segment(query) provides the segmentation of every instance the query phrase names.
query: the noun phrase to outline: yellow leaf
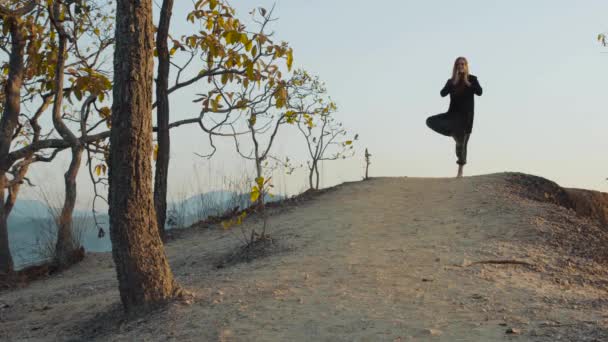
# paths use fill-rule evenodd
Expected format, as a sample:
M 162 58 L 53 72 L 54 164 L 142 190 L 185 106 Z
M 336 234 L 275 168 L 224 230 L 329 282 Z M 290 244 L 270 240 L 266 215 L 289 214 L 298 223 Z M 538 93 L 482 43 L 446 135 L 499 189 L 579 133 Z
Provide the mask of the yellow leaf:
M 258 199 L 260 195 L 259 189 L 257 187 L 253 187 L 250 198 L 251 202 L 256 202 Z
M 306 117 L 306 123 L 309 128 L 313 128 L 314 127 L 314 123 L 313 122 L 312 117 L 308 117 L 307 119 Z
M 224 35 L 224 37 L 226 41 L 227 44 L 233 44 L 233 31 L 227 31 Z
M 246 71 L 247 77 L 251 80 L 255 80 L 254 67 L 253 63 L 249 62 L 248 64 L 247 62 Z
M 293 64 L 293 51 L 291 48 L 287 53 L 287 65 L 290 72 Z
M 101 174 L 101 165 L 97 165 L 95 168 L 95 172 L 97 176 L 100 176 Z
M 350 141 L 346 141 L 345 144 L 346 145 L 351 145 L 352 143 L 352 141 L 348 140 Z
M 111 113 L 111 109 L 109 107 L 105 106 L 106 107 L 102 107 L 99 111 L 101 117 L 105 119 L 108 119 L 110 117 Z
M 262 188 L 264 184 L 264 179 L 265 181 L 264 177 L 258 177 L 255 179 L 257 186 L 258 184 L 258 188 Z
M 158 144 L 155 144 L 153 154 L 153 158 L 155 162 L 157 160 L 159 147 Z

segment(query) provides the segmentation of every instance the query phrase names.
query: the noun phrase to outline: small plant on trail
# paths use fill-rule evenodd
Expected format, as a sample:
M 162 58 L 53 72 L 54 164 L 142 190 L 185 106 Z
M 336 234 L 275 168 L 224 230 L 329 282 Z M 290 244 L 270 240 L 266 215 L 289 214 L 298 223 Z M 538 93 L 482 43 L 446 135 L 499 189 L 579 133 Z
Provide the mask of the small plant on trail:
M 248 210 L 243 210 L 241 213 L 230 219 L 222 222 L 224 229 L 230 229 L 236 226 L 240 226 L 241 237 L 239 237 L 242 243 L 239 249 L 225 257 L 216 267 L 221 268 L 228 264 L 235 264 L 240 262 L 247 261 L 267 255 L 272 252 L 276 245 L 275 240 L 270 237 L 266 232 L 268 224 L 268 215 L 265 200 L 266 196 L 272 196 L 268 190 L 273 187 L 270 183 L 270 178 L 257 177 L 250 193 L 250 200 L 252 204 Z M 248 212 L 254 212 L 260 214 L 262 219 L 262 230 L 259 234 L 254 227 L 249 234 L 242 223 L 248 215 Z
M 271 178 L 257 177 L 250 193 L 250 200 L 252 204 L 251 208 L 253 212 L 261 214 L 263 224 L 261 233 L 259 233 L 253 228 L 250 234 L 247 234 L 242 224 L 247 215 L 247 210 L 242 211 L 239 215 L 226 221 L 222 222 L 224 229 L 229 229 L 235 226 L 239 226 L 241 228 L 242 240 L 244 247 L 249 247 L 259 241 L 267 240 L 271 240 L 270 236 L 266 233 L 268 224 L 268 218 L 265 200 L 267 196 L 273 197 L 269 190 L 274 186 L 270 182 Z
M 365 176 L 364 180 L 369 180 L 369 175 L 368 170 L 369 172 L 369 166 L 371 163 L 371 154 L 369 154 L 367 147 L 365 150 L 365 159 L 366 167 Z

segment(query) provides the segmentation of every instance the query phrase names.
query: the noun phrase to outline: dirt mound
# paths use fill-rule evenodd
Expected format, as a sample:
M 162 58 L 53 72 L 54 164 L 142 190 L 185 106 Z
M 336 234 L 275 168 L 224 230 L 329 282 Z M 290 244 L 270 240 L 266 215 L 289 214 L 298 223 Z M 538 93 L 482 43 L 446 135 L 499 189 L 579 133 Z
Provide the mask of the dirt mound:
M 554 182 L 541 177 L 520 173 L 508 173 L 506 177 L 507 181 L 514 185 L 513 190 L 522 197 L 533 200 L 543 202 L 556 204 L 568 208 L 572 208 L 571 200 L 567 191 Z
M 566 189 L 566 191 L 570 200 L 570 207 L 576 211 L 579 215 L 592 218 L 598 220 L 603 226 L 608 227 L 608 193 L 604 193 L 596 191 L 577 189 Z
M 604 193 L 590 190 L 563 188 L 551 181 L 544 178 L 520 173 L 511 173 L 507 175 L 507 179 L 514 187 L 515 192 L 522 197 L 542 202 L 557 204 L 563 207 L 574 210 L 579 216 L 590 218 L 596 220 L 608 230 L 608 193 Z
M 596 191 L 588 190 L 563 188 L 553 182 L 541 177 L 518 173 L 506 174 L 509 191 L 522 198 L 540 202 L 538 208 L 542 213 L 541 225 L 545 227 L 543 235 L 546 244 L 560 251 L 565 256 L 584 258 L 580 260 L 593 260 L 604 268 L 608 263 L 608 251 L 606 247 L 608 243 L 608 194 Z M 557 206 L 543 206 L 547 203 Z

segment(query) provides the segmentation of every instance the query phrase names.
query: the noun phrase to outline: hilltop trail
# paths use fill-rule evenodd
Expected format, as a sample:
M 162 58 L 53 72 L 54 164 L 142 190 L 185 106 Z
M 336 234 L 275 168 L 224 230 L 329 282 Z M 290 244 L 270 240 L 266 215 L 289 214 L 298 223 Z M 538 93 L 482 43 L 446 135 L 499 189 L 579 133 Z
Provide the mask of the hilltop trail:
M 282 247 L 274 254 L 246 263 L 215 269 L 217 262 L 239 244 L 235 234 L 217 228 L 188 230 L 166 247 L 173 269 L 180 283 L 199 296 L 192 305 L 176 304 L 145 317 L 129 320 L 121 318 L 115 277 L 110 254 L 88 255 L 84 262 L 63 274 L 32 284 L 26 288 L 0 294 L 0 340 L 81 340 L 268 341 L 608 341 L 608 281 L 603 259 L 585 256 L 598 244 L 608 241 L 600 224 L 552 202 L 555 195 L 544 192 L 545 202 L 519 196 L 522 190 L 511 173 L 455 179 L 404 178 L 381 178 L 341 185 L 309 201 L 272 215 L 270 233 Z M 523 261 L 532 265 L 512 264 L 472 264 L 491 260 Z M 588 244 L 583 236 L 594 235 Z

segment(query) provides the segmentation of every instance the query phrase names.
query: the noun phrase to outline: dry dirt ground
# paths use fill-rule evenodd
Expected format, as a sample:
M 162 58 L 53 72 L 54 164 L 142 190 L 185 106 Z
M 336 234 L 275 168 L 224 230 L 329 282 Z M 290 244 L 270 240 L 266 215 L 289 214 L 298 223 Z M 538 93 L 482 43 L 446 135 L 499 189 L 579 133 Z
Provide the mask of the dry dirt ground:
M 183 230 L 166 248 L 177 280 L 196 295 L 194 303 L 175 303 L 146 316 L 127 318 L 121 314 L 112 260 L 109 254 L 88 255 L 83 262 L 67 272 L 31 284 L 24 288 L 0 293 L 0 341 L 413 341 L 608 341 L 608 274 L 603 250 L 608 243 L 605 226 L 554 203 L 559 199 L 544 180 L 518 174 L 497 174 L 460 179 L 380 178 L 364 182 L 344 184 L 299 205 L 275 212 L 270 219 L 270 233 L 277 243 L 271 254 L 248 263 L 215 267 L 239 246 L 239 229 L 227 232 L 218 227 Z M 480 264 L 475 262 L 494 260 L 523 261 L 527 264 Z M 244 227 L 259 226 L 259 222 L 250 219 Z

